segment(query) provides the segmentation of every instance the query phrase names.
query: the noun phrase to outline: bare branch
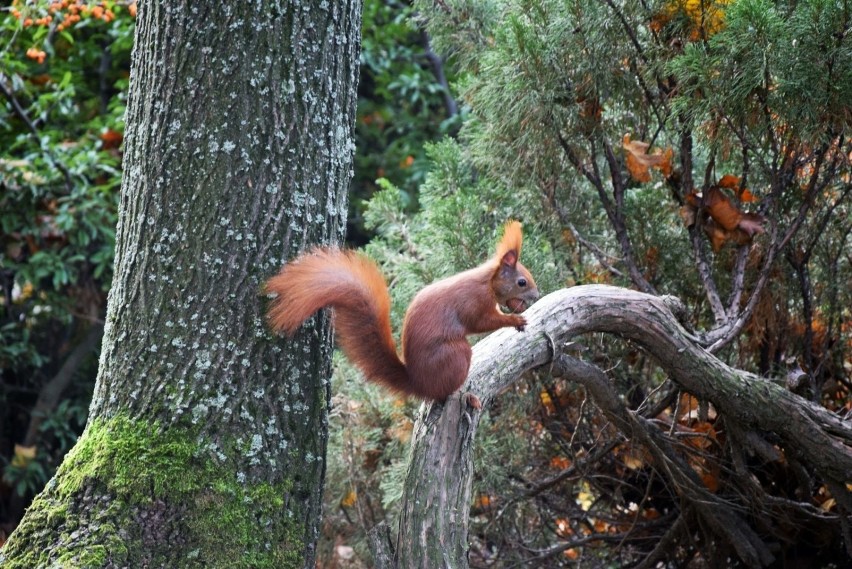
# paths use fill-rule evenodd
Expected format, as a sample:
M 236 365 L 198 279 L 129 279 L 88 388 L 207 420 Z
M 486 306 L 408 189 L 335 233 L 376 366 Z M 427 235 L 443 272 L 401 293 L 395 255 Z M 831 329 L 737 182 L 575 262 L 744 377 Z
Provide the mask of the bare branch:
M 690 242 L 692 246 L 696 267 L 717 326 L 721 325 L 728 320 L 707 258 L 705 243 L 700 231 L 698 221 L 689 228 Z M 679 158 L 681 167 L 680 198 L 694 191 L 694 183 L 692 175 L 693 162 L 692 157 L 692 135 L 688 129 L 684 129 L 681 134 Z
M 546 184 L 547 188 L 544 193 L 550 207 L 557 215 L 561 224 L 570 231 L 579 244 L 591 252 L 601 266 L 605 268 L 609 273 L 619 278 L 624 276 L 622 272 L 615 268 L 608 259 L 617 259 L 617 258 L 605 252 L 593 242 L 585 239 L 576 227 L 571 221 L 565 209 L 556 199 L 554 184 Z
M 729 297 L 727 314 L 729 319 L 734 317 L 738 312 L 744 290 L 745 271 L 751 245 L 745 245 L 738 248 L 731 279 L 732 280 L 731 293 Z
M 656 293 L 655 288 L 647 281 L 636 263 L 632 244 L 627 229 L 624 216 L 624 205 L 625 181 L 621 166 L 608 140 L 604 138 L 604 153 L 609 168 L 615 201 L 615 208 L 610 215 L 610 219 L 622 252 L 623 260 L 634 285 L 644 292 L 652 294 Z
M 486 405 L 525 371 L 557 360 L 563 344 L 580 333 L 603 332 L 624 337 L 654 357 L 675 384 L 702 400 L 709 401 L 728 424 L 735 424 L 744 432 L 772 433 L 774 442 L 789 459 L 802 462 L 824 481 L 833 481 L 842 489 L 852 469 L 852 426 L 833 414 L 771 382 L 729 367 L 695 344 L 691 334 L 682 328 L 661 298 L 601 284 L 559 290 L 544 297 L 524 313 L 529 322 L 524 333 L 506 329 L 490 335 L 474 347 L 474 358 L 466 387 Z M 415 428 L 410 466 L 403 503 L 399 544 L 400 564 L 406 567 L 428 567 L 440 558 L 447 567 L 466 567 L 466 546 L 472 476 L 472 446 L 481 414 L 467 410 L 463 395 L 451 397 L 445 404 L 425 406 Z M 659 429 L 636 413 L 629 412 L 611 384 L 595 367 L 579 363 L 592 374 L 584 384 L 596 403 L 625 434 L 638 438 L 653 455 L 655 466 L 692 497 L 691 502 L 703 511 L 694 512 L 715 535 L 723 536 L 743 560 L 754 566 L 765 565 L 771 557 L 764 543 L 728 503 L 719 508 L 719 499 L 705 490 L 688 466 L 684 467 Z
M 597 367 L 563 355 L 558 358 L 553 367 L 554 373 L 568 378 L 585 386 L 602 412 L 624 433 L 630 433 L 631 438 L 638 440 L 653 458 L 657 470 L 664 473 L 678 491 L 693 507 L 696 513 L 718 534 L 726 538 L 749 566 L 764 566 L 772 561 L 773 557 L 766 544 L 727 503 L 710 493 L 702 484 L 696 473 L 674 450 L 662 431 L 656 428 L 646 419 L 628 412 L 606 375 Z
M 623 216 L 623 177 L 620 166 L 610 145 L 605 141 L 605 152 L 610 170 L 615 197 L 615 203 L 609 198 L 596 164 L 595 157 L 595 147 L 593 139 L 589 141 L 592 152 L 591 169 L 582 161 L 575 151 L 557 129 L 556 136 L 569 161 L 592 185 L 596 189 L 603 208 L 614 230 L 622 252 L 622 261 L 626 266 L 633 284 L 645 292 L 652 293 L 656 292 L 654 288 L 644 277 L 635 262 L 633 250 Z
M 438 83 L 441 87 L 444 104 L 448 116 L 451 117 L 458 115 L 458 104 L 453 96 L 444 71 L 444 61 L 438 54 L 433 51 L 428 33 L 425 29 L 420 29 L 420 42 L 427 60 Z

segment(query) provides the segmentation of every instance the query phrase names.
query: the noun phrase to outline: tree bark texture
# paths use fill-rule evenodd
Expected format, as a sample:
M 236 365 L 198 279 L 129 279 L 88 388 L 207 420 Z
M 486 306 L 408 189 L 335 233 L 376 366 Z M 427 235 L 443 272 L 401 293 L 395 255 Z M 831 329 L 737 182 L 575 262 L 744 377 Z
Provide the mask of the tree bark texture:
M 273 337 L 265 327 L 262 283 L 288 258 L 313 242 L 338 242 L 343 235 L 354 147 L 353 134 L 360 38 L 361 0 L 338 0 L 318 3 L 238 3 L 203 1 L 153 1 L 140 3 L 132 65 L 114 280 L 109 300 L 99 373 L 87 429 L 0 554 L 3 567 L 313 567 L 320 513 L 327 429 L 330 328 L 323 318 L 291 340 Z
M 654 357 L 676 385 L 709 403 L 742 433 L 771 433 L 782 451 L 812 468 L 836 494 L 838 504 L 850 504 L 846 485 L 852 478 L 852 426 L 821 407 L 763 378 L 729 367 L 694 342 L 694 337 L 678 323 L 663 298 L 611 286 L 593 285 L 555 291 L 540 300 L 524 313 L 529 323 L 523 333 L 504 328 L 476 344 L 468 381 L 463 388 L 477 395 L 485 406 L 525 371 L 550 363 L 554 370 L 584 385 L 593 401 L 626 436 L 639 437 L 665 451 L 665 443 L 658 440 L 654 429 L 623 405 L 607 378 L 596 367 L 565 359 L 560 352 L 569 338 L 589 332 L 605 332 L 626 338 Z M 472 451 L 480 414 L 467 409 L 457 394 L 444 404 L 426 405 L 415 427 L 410 466 L 406 481 L 396 554 L 398 567 L 467 567 L 467 539 L 473 470 Z M 769 550 L 734 511 L 715 507 L 697 510 L 707 524 L 732 541 L 740 557 L 751 566 L 767 565 L 773 558 Z M 667 470 L 679 490 L 713 500 L 687 468 L 679 470 L 670 455 L 654 456 L 656 467 Z

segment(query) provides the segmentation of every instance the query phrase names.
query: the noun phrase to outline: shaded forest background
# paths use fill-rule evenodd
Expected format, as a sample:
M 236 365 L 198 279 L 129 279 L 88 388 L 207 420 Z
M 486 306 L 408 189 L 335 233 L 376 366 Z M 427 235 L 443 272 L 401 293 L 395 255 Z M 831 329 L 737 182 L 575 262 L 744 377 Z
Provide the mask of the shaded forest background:
M 349 241 L 380 261 L 393 287 L 395 330 L 410 299 L 425 283 L 480 263 L 504 219 L 518 217 L 525 221 L 525 259 L 544 291 L 577 284 L 608 283 L 678 297 L 699 342 L 727 363 L 784 385 L 847 421 L 852 417 L 852 258 L 851 247 L 852 9 L 845 2 L 691 1 L 633 2 L 367 2 L 364 11 L 355 168 L 350 204 Z M 0 224 L 0 368 L 0 545 L 85 426 L 111 273 L 125 101 L 136 2 L 15 2 L 0 9 Z M 615 566 L 647 560 L 685 501 L 650 465 L 644 451 L 612 426 L 578 386 L 543 371 L 526 376 L 498 400 L 481 424 L 471 530 L 471 566 Z M 850 506 L 770 438 L 743 444 L 722 411 L 674 387 L 652 361 L 628 341 L 591 335 L 578 340 L 571 350 L 607 371 L 626 404 L 680 441 L 677 451 L 711 493 L 754 510 L 749 518 L 782 562 L 842 567 L 850 534 Z M 335 380 L 321 567 L 370 567 L 366 530 L 397 515 L 417 402 L 395 399 L 365 383 L 340 359 Z M 725 560 L 726 547 L 700 528 L 673 537 L 667 560 L 700 568 L 711 547 Z

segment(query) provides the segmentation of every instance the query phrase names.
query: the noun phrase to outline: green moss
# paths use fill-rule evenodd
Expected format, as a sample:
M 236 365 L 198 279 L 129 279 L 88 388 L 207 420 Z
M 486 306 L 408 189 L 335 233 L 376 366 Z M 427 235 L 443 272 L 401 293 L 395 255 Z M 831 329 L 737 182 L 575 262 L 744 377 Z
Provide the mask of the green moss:
M 94 478 L 106 482 L 109 489 L 134 504 L 145 504 L 168 490 L 172 492 L 185 492 L 192 488 L 191 479 L 197 479 L 200 473 L 189 466 L 195 461 L 193 457 L 197 450 L 195 434 L 179 428 L 162 429 L 157 425 L 132 421 L 120 416 L 104 422 L 94 421 L 86 430 L 80 440 L 63 463 L 58 476 L 58 493 L 62 496 L 67 496 L 79 490 L 85 481 Z M 143 487 L 142 480 L 148 483 L 149 487 Z
M 106 421 L 93 421 L 63 463 L 55 477 L 0 556 L 6 555 L 9 568 L 59 565 L 63 567 L 102 567 L 107 560 L 120 565 L 140 566 L 143 559 L 151 566 L 301 567 L 304 529 L 295 520 L 298 516 L 287 517 L 287 497 L 293 487 L 291 482 L 249 484 L 238 480 L 232 465 L 218 464 L 199 451 L 198 431 L 170 425 L 169 429 L 116 416 Z M 80 508 L 81 497 L 93 488 L 99 489 L 94 494 L 109 498 L 91 508 Z M 180 537 L 181 547 L 168 544 L 157 532 Z M 82 537 L 73 531 L 79 526 L 87 528 Z
M 99 545 L 94 545 L 86 548 L 85 550 L 77 552 L 67 552 L 57 558 L 57 565 L 60 567 L 87 567 L 98 568 L 104 566 L 107 558 L 107 547 Z

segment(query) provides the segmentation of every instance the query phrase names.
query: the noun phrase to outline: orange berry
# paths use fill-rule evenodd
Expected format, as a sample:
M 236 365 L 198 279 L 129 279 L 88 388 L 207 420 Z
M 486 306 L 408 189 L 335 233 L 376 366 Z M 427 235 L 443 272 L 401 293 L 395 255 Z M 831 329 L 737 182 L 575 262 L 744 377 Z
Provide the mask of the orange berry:
M 43 63 L 46 56 L 45 52 L 34 47 L 32 47 L 27 50 L 26 55 L 27 57 L 36 61 L 39 63 Z

